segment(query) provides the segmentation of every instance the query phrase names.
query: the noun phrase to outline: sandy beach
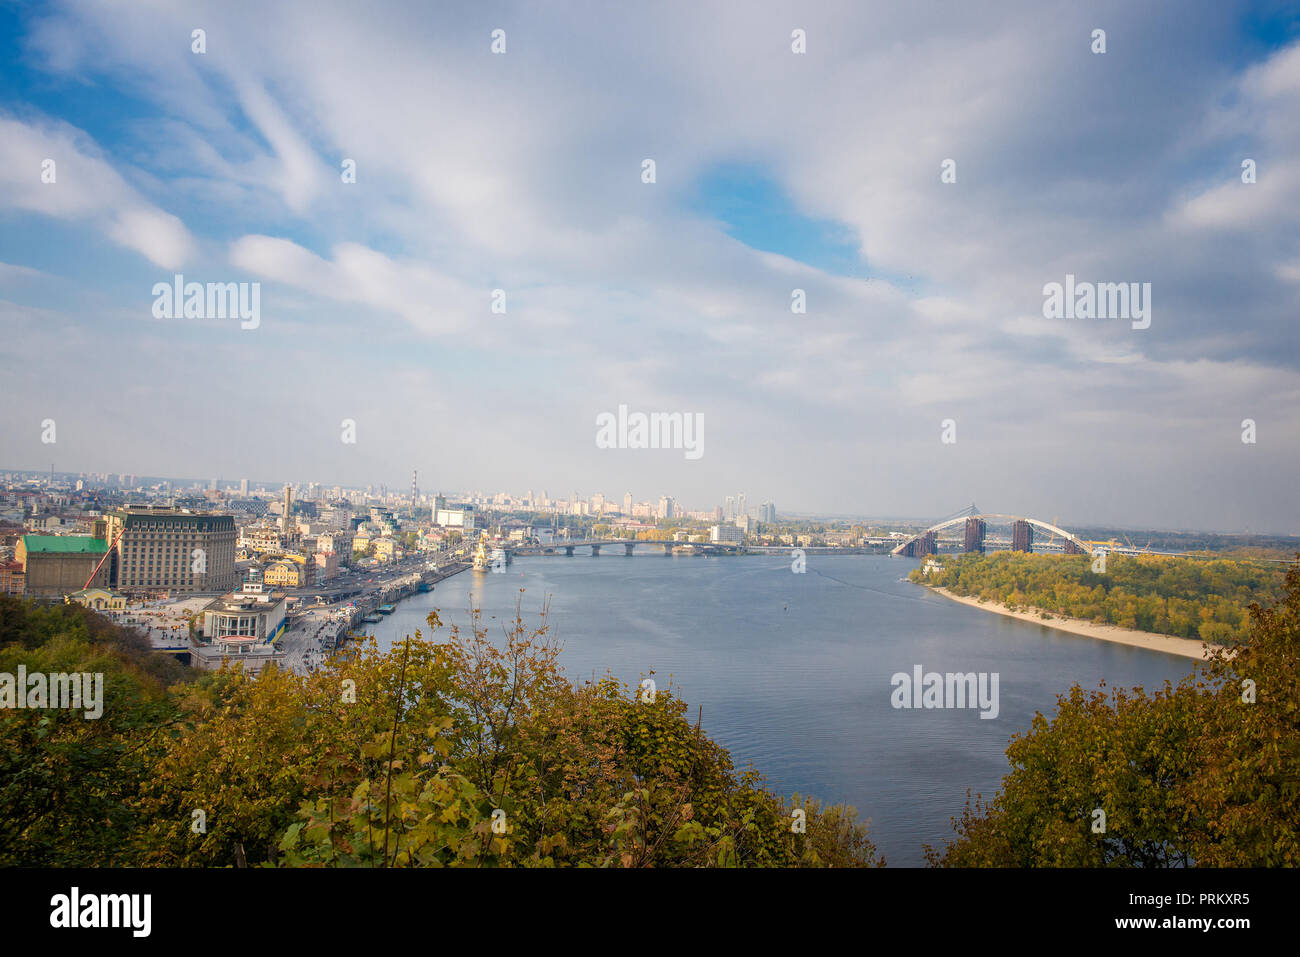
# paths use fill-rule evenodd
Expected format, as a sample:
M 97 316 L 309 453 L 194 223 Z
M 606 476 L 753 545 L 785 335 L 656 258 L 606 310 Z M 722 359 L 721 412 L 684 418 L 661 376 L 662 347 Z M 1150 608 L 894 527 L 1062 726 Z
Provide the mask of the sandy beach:
M 1014 612 L 1002 604 L 954 594 L 941 587 L 926 586 L 952 600 L 984 610 L 1066 632 L 1092 638 L 1205 661 L 1211 650 L 1218 649 L 1219 645 L 1208 645 L 1198 640 L 1134 630 L 1111 625 L 1098 624 L 1080 619 L 1066 618 L 1047 611 L 1052 618 L 1042 619 L 1040 610 Z

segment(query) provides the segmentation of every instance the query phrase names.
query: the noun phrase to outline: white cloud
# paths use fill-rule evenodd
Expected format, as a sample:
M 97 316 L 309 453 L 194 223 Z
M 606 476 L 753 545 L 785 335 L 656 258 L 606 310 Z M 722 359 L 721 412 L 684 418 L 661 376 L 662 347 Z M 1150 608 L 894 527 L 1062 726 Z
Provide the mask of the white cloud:
M 148 202 L 128 184 L 81 132 L 61 122 L 45 121 L 26 122 L 0 114 L 0 209 L 21 210 L 70 221 L 90 223 L 115 243 L 138 252 L 159 267 L 178 268 L 193 251 L 194 242 L 180 219 Z M 41 178 L 47 161 L 53 161 L 51 183 Z
M 894 511 L 925 508 L 914 489 L 895 491 L 880 468 L 869 486 L 839 480 L 870 462 L 911 463 L 940 403 L 959 409 L 973 473 L 1003 470 L 1012 459 L 977 436 L 1051 434 L 1068 424 L 1079 442 L 1113 443 L 1131 426 L 1144 455 L 1164 451 L 1171 482 L 1195 462 L 1184 436 L 1135 428 L 1153 420 L 1150 382 L 1170 390 L 1156 406 L 1207 421 L 1221 410 L 1212 393 L 1245 374 L 1262 405 L 1293 403 L 1300 355 L 1267 324 L 1300 274 L 1292 211 L 1300 205 L 1300 166 L 1294 162 L 1300 104 L 1300 43 L 1246 69 L 1216 61 L 1189 73 L 1185 63 L 1210 54 L 1238 7 L 1201 3 L 1194 15 L 1118 2 L 1087 11 L 1026 2 L 1001 5 L 821 5 L 800 13 L 810 52 L 790 54 L 788 10 L 754 3 L 743 18 L 711 5 L 633 12 L 614 7 L 543 13 L 512 5 L 510 54 L 490 55 L 487 20 L 469 8 L 429 13 L 400 3 L 366 8 L 225 4 L 204 10 L 210 54 L 188 53 L 189 11 L 68 4 L 34 33 L 55 77 L 120 85 L 157 106 L 135 124 L 137 152 L 182 209 L 202 208 L 233 266 L 269 282 L 264 303 L 333 324 L 354 313 L 399 384 L 430 370 L 477 366 L 515 418 L 483 421 L 475 457 L 490 474 L 513 474 L 519 416 L 540 448 L 569 448 L 581 403 L 611 397 L 719 409 L 743 443 L 711 430 L 714 453 L 689 475 L 657 464 L 636 481 L 702 498 L 736 477 L 808 456 L 827 463 L 813 475 L 772 476 L 773 494 L 840 509 L 895 494 Z M 836 222 L 862 245 L 861 280 L 741 244 L 691 202 L 703 175 L 727 163 L 768 170 L 804 215 Z M 104 174 L 82 191 L 34 198 L 0 182 L 4 204 L 86 221 L 158 264 L 178 261 L 192 242 L 180 222 Z M 1157 312 L 1148 333 L 1039 319 L 1042 285 L 1068 273 L 1103 281 L 1155 281 Z M 1113 53 L 1092 56 L 1087 40 L 1095 19 L 1106 20 Z M 964 500 L 965 473 L 936 471 L 934 488 Z M 591 482 L 626 485 L 633 477 L 597 460 Z M 339 360 L 323 342 L 300 344 L 306 365 Z M 499 286 L 510 296 L 507 316 L 488 313 L 488 291 Z M 1239 183 L 1241 155 L 1259 160 L 1259 183 Z M 1279 485 L 1260 478 L 1259 508 L 1280 502 Z M 639 183 L 641 158 L 658 160 L 659 183 Z M 342 157 L 358 161 L 357 185 L 338 181 Z M 1011 475 L 1007 496 L 1036 494 L 1032 481 Z M 1088 495 L 1086 476 L 1067 476 L 1062 494 Z M 790 313 L 790 290 L 807 290 L 808 314 Z M 940 183 L 940 162 L 957 160 L 958 183 Z M 361 397 L 371 380 L 339 383 L 340 395 Z M 548 465 L 566 485 L 583 466 Z M 30 149 L 4 168 L 30 170 Z

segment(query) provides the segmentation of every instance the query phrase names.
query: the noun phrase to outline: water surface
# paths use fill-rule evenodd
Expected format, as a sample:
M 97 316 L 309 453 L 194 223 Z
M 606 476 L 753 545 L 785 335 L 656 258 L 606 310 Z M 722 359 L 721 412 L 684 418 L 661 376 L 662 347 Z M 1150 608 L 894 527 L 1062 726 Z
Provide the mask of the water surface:
M 618 554 L 519 558 L 502 574 L 465 572 L 401 603 L 397 611 L 369 629 L 385 648 L 425 624 L 429 610 L 438 607 L 444 623 L 466 625 L 470 593 L 496 639 L 512 617 L 521 587 L 526 622 L 534 622 L 544 600 L 550 599 L 552 633 L 563 643 L 562 663 L 572 679 L 609 671 L 633 686 L 653 671 L 659 688 L 670 684 L 695 712 L 702 705 L 704 730 L 729 750 L 738 768 L 753 762 L 775 790 L 855 805 L 891 865 L 921 865 L 923 842 L 937 846 L 952 835 L 950 819 L 961 812 L 968 788 L 991 798 L 1007 768 L 1005 749 L 1011 735 L 1027 729 L 1035 712 L 1053 713 L 1056 696 L 1073 683 L 1157 687 L 1194 669 L 1191 659 L 1075 636 L 959 604 L 901 579 L 917 562 L 885 556 L 808 556 L 806 574 L 792 574 L 790 559 L 773 556 L 663 558 L 658 551 L 629 558 Z M 999 673 L 999 717 L 981 720 L 978 710 L 904 710 L 891 707 L 891 676 L 920 664 L 926 671 Z

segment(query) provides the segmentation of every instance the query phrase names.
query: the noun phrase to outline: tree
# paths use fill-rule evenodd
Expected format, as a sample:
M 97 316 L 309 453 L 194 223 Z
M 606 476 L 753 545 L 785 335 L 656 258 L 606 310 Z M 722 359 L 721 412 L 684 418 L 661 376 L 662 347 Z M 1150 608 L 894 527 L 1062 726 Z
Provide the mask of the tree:
M 1251 627 L 1232 648 L 1217 650 L 1205 671 L 1149 696 L 1141 690 L 1084 693 L 1077 685 L 1060 698 L 1053 719 L 1036 714 L 1031 731 L 1014 739 L 1006 752 L 1012 767 L 994 800 L 985 803 L 977 796 L 953 824 L 958 837 L 941 851 L 926 848 L 927 861 L 940 866 L 1294 866 L 1300 862 L 1300 565 L 1286 572 L 1284 600 L 1270 610 L 1251 605 Z

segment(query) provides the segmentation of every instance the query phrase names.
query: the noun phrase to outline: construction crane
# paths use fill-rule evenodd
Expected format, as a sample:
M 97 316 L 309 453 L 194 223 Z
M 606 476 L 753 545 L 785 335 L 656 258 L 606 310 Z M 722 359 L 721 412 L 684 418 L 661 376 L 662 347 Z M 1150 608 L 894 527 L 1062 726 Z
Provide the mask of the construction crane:
M 90 587 L 91 583 L 104 563 L 113 552 L 125 531 L 125 522 L 114 540 L 93 570 L 83 586 L 83 590 Z

